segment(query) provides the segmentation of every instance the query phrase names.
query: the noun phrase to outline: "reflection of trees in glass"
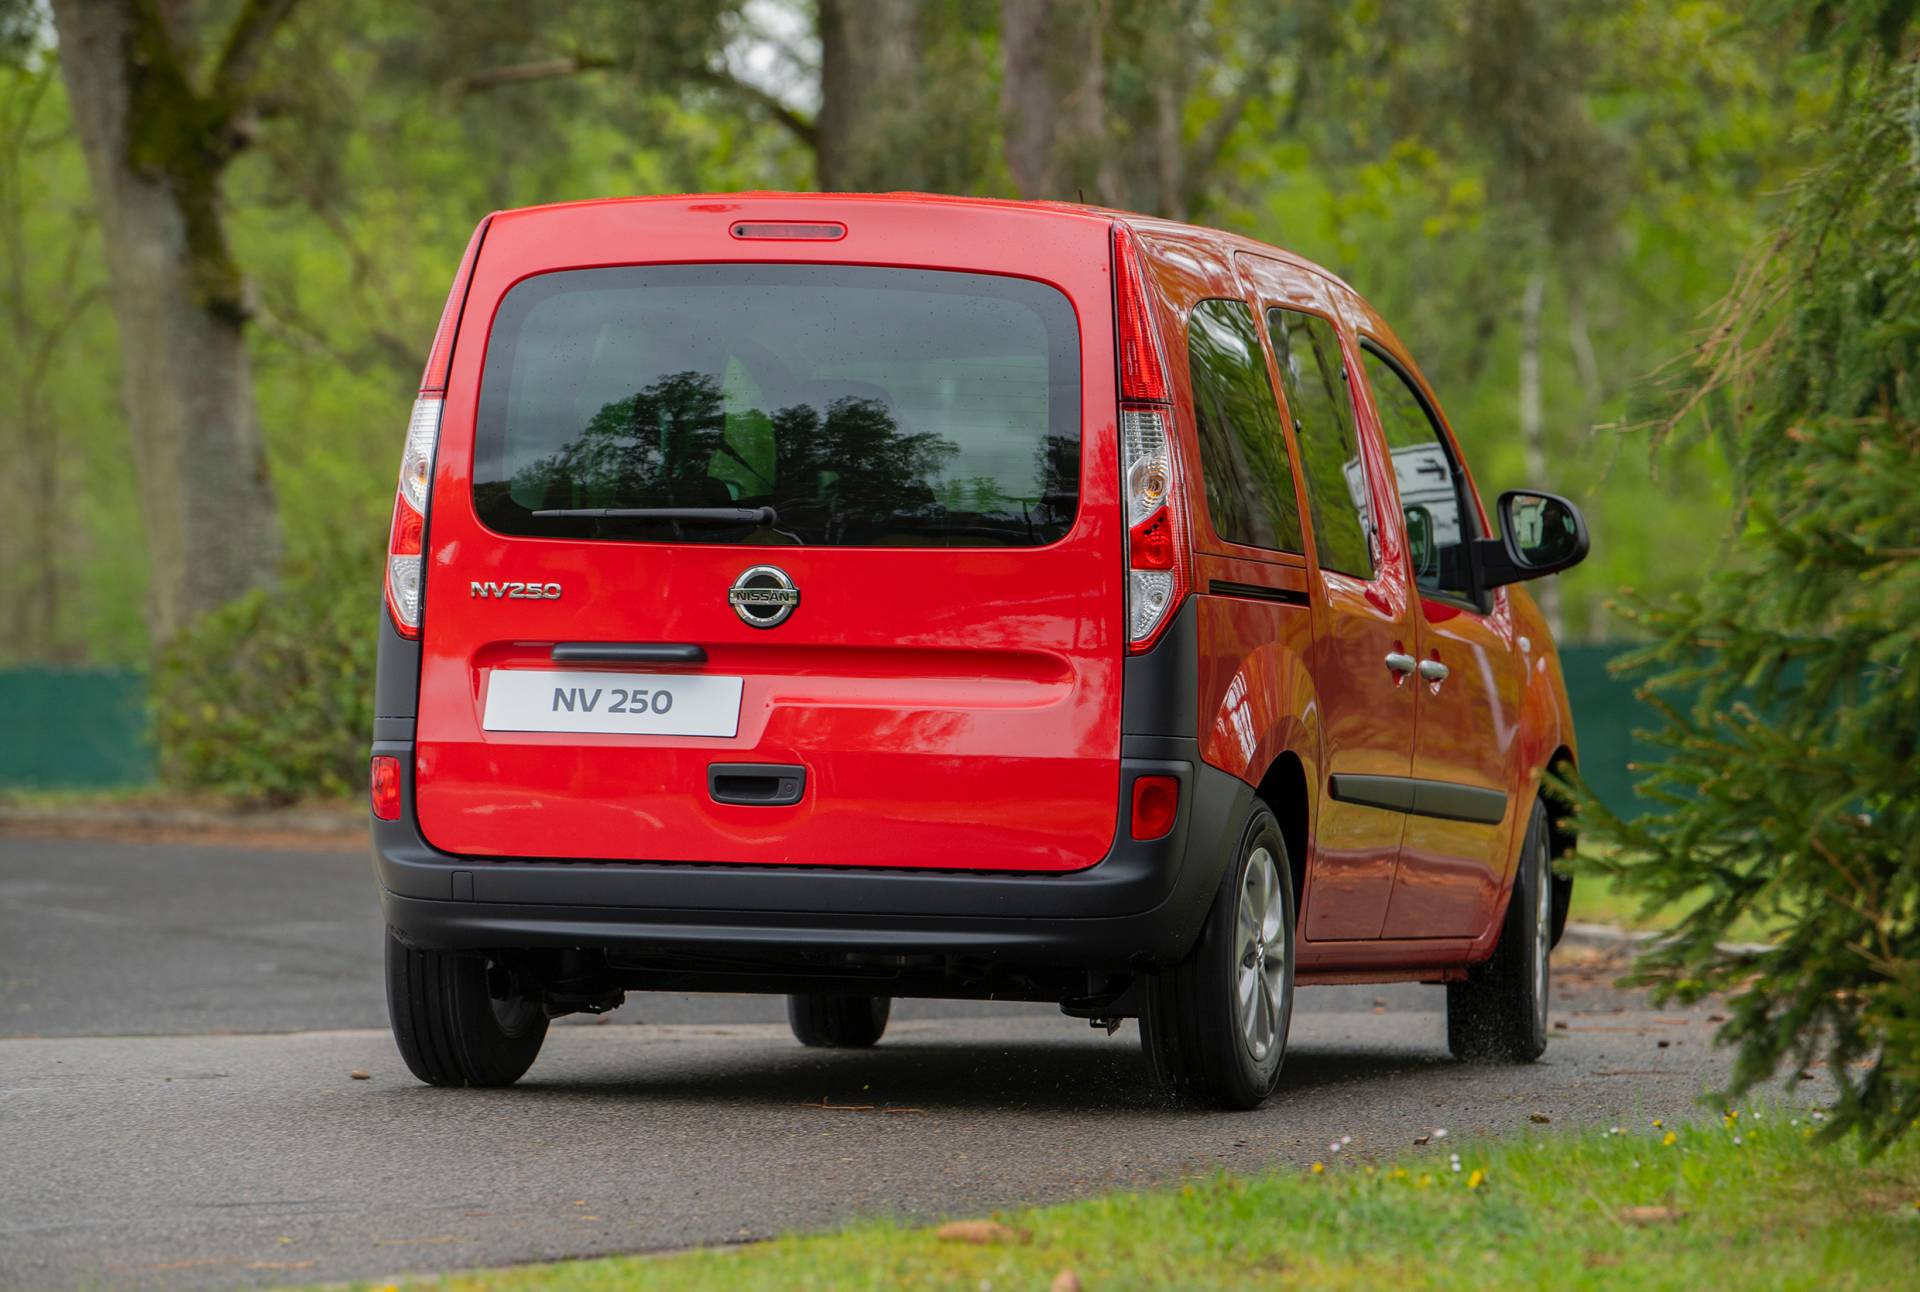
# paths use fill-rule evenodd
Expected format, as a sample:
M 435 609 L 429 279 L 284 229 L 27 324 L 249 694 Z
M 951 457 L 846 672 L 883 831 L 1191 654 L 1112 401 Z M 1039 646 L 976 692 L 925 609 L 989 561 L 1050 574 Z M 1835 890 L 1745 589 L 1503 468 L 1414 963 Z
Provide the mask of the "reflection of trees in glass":
M 629 397 L 606 403 L 579 434 L 560 449 L 514 473 L 510 495 L 527 510 L 555 508 L 675 508 L 770 503 L 780 512 L 780 528 L 796 531 L 807 542 L 862 542 L 893 529 L 938 525 L 945 509 L 1020 517 L 991 479 L 960 482 L 958 499 L 936 497 L 935 482 L 959 446 L 932 432 L 905 434 L 883 399 L 852 397 L 835 398 L 824 410 L 801 402 L 768 414 L 755 408 L 728 414 L 718 379 L 687 370 L 667 375 Z M 772 479 L 764 478 L 764 445 L 731 443 L 728 427 L 770 430 Z
M 1277 406 L 1250 311 L 1241 301 L 1208 300 L 1194 307 L 1189 328 L 1189 352 L 1195 415 L 1203 462 L 1208 511 L 1217 532 L 1230 541 L 1276 550 L 1303 550 L 1295 489 L 1278 416 Z
M 1277 309 L 1268 312 L 1269 331 L 1295 427 L 1307 488 L 1309 505 L 1321 566 L 1367 579 L 1373 575 L 1363 488 L 1357 500 L 1349 482 L 1348 463 L 1357 463 L 1359 454 L 1342 352 L 1330 324 L 1313 316 Z
M 606 403 L 577 436 L 553 453 L 516 471 L 511 489 L 514 498 L 529 509 L 581 507 L 695 507 L 727 503 L 727 490 L 707 471 L 725 432 L 726 422 L 719 384 L 707 375 L 691 371 L 669 374 L 630 397 Z

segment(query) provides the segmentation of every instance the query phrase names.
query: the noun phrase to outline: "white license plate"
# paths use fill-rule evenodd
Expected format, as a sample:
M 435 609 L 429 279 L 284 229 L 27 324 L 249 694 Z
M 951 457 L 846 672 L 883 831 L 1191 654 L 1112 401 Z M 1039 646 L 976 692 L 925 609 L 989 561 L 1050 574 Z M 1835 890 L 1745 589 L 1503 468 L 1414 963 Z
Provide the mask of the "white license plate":
M 483 724 L 486 730 L 731 737 L 737 734 L 742 678 L 696 674 L 645 674 L 575 671 L 495 669 L 490 675 Z

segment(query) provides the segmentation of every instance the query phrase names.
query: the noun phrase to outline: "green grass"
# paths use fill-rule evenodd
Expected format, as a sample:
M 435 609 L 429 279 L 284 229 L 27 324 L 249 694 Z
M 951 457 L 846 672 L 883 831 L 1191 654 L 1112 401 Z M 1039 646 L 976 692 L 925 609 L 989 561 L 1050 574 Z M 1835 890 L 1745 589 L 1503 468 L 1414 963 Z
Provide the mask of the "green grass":
M 1462 1170 L 1450 1170 L 1446 1140 L 1390 1166 L 1337 1162 L 1322 1173 L 1294 1169 L 1253 1177 L 1213 1176 L 1168 1189 L 1001 1214 L 996 1218 L 1030 1234 L 1030 1241 L 985 1247 L 938 1240 L 935 1231 L 871 1222 L 816 1237 L 791 1237 L 737 1248 L 565 1263 L 408 1281 L 406 1288 L 461 1292 L 612 1292 L 616 1289 L 1047 1289 L 1061 1270 L 1072 1269 L 1088 1292 L 1128 1288 L 1490 1289 L 1499 1287 L 1642 1289 L 1910 1289 L 1920 1262 L 1920 1145 L 1862 1164 L 1849 1149 L 1810 1143 L 1810 1122 L 1749 1112 L 1737 1120 L 1666 1129 L 1639 1123 L 1621 1133 L 1549 1134 L 1487 1147 L 1459 1146 Z

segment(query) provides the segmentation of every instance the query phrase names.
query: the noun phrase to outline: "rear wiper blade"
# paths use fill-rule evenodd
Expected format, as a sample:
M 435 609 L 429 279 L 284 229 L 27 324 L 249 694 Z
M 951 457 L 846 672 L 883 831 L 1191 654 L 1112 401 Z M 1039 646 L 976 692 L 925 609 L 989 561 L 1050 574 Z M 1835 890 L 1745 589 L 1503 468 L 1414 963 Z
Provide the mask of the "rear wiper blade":
M 722 507 L 692 508 L 569 508 L 536 510 L 531 513 L 534 518 L 577 518 L 654 520 L 724 524 L 755 524 L 770 527 L 778 520 L 776 510 L 769 506 L 735 508 Z

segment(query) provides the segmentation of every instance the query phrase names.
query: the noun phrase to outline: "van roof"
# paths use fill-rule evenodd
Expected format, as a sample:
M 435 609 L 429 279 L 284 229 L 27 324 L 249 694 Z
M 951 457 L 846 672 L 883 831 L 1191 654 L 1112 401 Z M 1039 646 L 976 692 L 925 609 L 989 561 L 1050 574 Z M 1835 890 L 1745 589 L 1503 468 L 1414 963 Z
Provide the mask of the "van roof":
M 643 205 L 674 207 L 710 215 L 740 204 L 774 201 L 795 204 L 968 207 L 1054 215 L 1064 219 L 1126 222 L 1131 227 L 1160 238 L 1206 245 L 1220 252 L 1243 250 L 1283 260 L 1319 274 L 1352 291 L 1351 286 L 1328 269 L 1286 249 L 1223 230 L 1095 204 L 1047 200 L 1024 200 L 905 191 L 877 193 L 845 193 L 756 190 L 726 193 L 678 194 L 608 197 L 538 205 L 495 212 L 493 218 L 522 216 L 608 206 Z

